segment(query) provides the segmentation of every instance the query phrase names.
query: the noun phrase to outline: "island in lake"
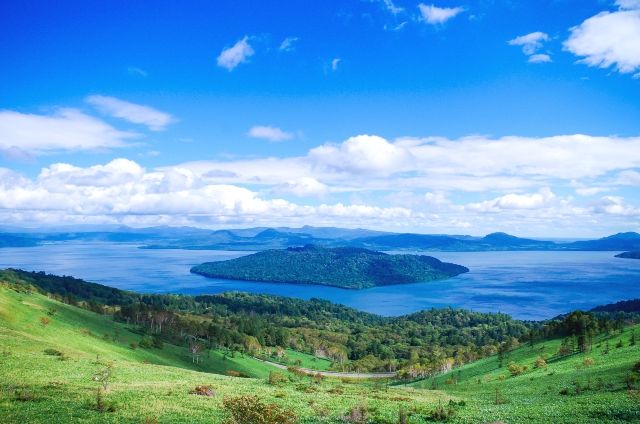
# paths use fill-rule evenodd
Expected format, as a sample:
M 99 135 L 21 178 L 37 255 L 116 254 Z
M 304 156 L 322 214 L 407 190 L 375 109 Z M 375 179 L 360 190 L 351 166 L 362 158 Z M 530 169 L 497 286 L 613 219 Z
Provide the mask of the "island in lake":
M 346 247 L 328 248 L 312 245 L 277 250 L 267 250 L 231 260 L 204 263 L 192 268 L 191 272 L 214 278 L 277 283 L 308 284 L 325 285 L 351 289 L 361 289 L 387 285 L 406 284 L 446 279 L 469 271 L 465 266 L 442 262 L 436 258 L 428 256 L 403 254 L 393 255 L 361 248 Z
M 636 259 L 640 259 L 640 251 L 629 251 L 625 252 L 615 255 L 615 257 L 621 258 Z

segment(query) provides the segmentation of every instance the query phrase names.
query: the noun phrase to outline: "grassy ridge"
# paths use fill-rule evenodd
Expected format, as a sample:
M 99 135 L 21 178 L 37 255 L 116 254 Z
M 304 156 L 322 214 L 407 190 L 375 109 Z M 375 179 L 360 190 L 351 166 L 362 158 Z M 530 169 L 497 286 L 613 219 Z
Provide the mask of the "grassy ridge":
M 337 381 L 315 381 L 311 378 L 291 375 L 287 382 L 279 385 L 268 385 L 266 377 L 273 367 L 247 357 L 228 358 L 224 361 L 220 356 L 205 357 L 200 365 L 193 364 L 185 349 L 167 344 L 161 349 L 131 349 L 128 344 L 139 340 L 140 336 L 106 317 L 52 300 L 43 295 L 20 293 L 0 286 L 0 423 L 72 422 L 139 423 L 145 422 L 188 423 L 216 423 L 224 421 L 223 398 L 241 395 L 258 395 L 261 399 L 295 411 L 301 422 L 338 422 L 351 409 L 364 403 L 377 422 L 394 422 L 400 406 L 410 404 L 418 410 L 429 411 L 440 401 L 445 401 L 450 397 L 438 392 L 407 391 L 403 389 L 387 389 L 368 383 L 356 383 Z M 115 412 L 97 412 L 94 406 L 99 383 L 91 379 L 108 362 L 114 363 L 114 377 L 106 398 L 115 404 Z M 211 385 L 217 394 L 211 398 L 189 394 L 194 387 L 201 384 Z M 237 378 L 207 373 L 223 372 L 229 369 L 240 371 L 262 378 Z M 47 348 L 64 352 L 66 360 L 43 353 Z M 40 321 L 41 317 L 49 317 L 50 323 L 44 326 Z M 52 316 L 46 314 L 52 307 L 58 311 Z M 308 356 L 298 355 L 300 360 L 311 361 Z
M 556 339 L 519 347 L 507 355 L 501 368 L 497 356 L 486 358 L 439 376 L 414 383 L 409 386 L 416 388 L 427 389 L 435 387 L 453 396 L 465 399 L 467 405 L 458 411 L 458 419 L 462 422 L 473 422 L 474 417 L 485 416 L 511 423 L 547 422 L 560 423 L 603 423 L 640 422 L 640 392 L 634 389 L 630 390 L 625 380 L 636 363 L 640 362 L 640 345 L 630 346 L 629 340 L 633 331 L 640 336 L 640 324 L 613 335 L 599 337 L 594 343 L 591 351 L 562 357 L 556 356 L 562 342 Z M 510 362 L 529 368 L 520 375 L 513 376 L 507 367 Z M 533 365 L 539 357 L 548 358 L 547 365 L 537 368 Z M 500 404 L 496 405 L 496 394 Z M 617 347 L 621 341 L 623 346 Z

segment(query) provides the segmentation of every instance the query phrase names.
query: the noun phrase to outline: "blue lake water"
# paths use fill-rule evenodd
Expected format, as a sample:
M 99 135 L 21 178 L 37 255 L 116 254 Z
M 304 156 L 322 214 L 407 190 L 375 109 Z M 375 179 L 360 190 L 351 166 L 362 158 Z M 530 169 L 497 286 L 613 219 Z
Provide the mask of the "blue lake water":
M 196 294 L 212 294 L 233 290 L 281 295 L 306 299 L 316 297 L 382 315 L 399 315 L 433 307 L 452 306 L 486 312 L 503 312 L 522 319 L 544 319 L 575 309 L 586 309 L 601 304 L 640 297 L 640 260 L 614 258 L 615 252 L 433 252 L 429 254 L 442 260 L 467 266 L 471 272 L 444 281 L 373 288 L 359 291 L 320 286 L 244 282 L 206 278 L 189 272 L 191 266 L 208 261 L 228 259 L 248 254 L 245 252 L 168 250 L 152 250 L 138 249 L 136 245 L 109 243 L 77 243 L 73 242 L 26 248 L 0 248 L 0 268 L 12 267 L 63 275 L 68 275 L 119 288 L 145 292 L 166 292 Z

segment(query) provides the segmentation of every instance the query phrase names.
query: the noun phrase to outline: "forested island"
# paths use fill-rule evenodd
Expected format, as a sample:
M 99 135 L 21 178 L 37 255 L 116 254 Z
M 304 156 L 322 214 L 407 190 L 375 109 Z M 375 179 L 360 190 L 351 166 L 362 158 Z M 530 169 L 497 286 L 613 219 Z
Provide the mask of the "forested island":
M 468 272 L 468 268 L 455 264 L 442 262 L 430 256 L 414 255 L 392 255 L 360 248 L 345 247 L 339 248 L 328 248 L 312 245 L 290 248 L 279 250 L 269 250 L 230 260 L 205 263 L 192 268 L 191 272 L 214 278 L 221 278 L 237 280 L 283 283 L 325 285 L 351 289 L 361 289 L 379 286 L 425 282 L 444 279 Z
M 628 251 L 616 255 L 615 257 L 621 258 L 634 259 L 640 259 L 640 251 Z

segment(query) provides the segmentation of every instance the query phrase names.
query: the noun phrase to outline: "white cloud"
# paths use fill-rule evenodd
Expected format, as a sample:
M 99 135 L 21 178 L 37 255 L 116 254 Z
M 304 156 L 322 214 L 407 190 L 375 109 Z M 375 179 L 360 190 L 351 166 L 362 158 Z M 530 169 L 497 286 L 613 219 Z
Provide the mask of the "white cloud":
M 383 4 L 387 11 L 394 15 L 396 15 L 404 11 L 403 7 L 396 6 L 392 0 L 382 0 L 382 4 Z
M 640 14 L 640 10 L 622 10 L 614 12 L 602 12 L 588 19 L 571 29 L 570 37 L 564 43 L 564 48 L 577 56 L 582 57 L 578 62 L 590 66 L 604 68 L 614 67 L 621 73 L 631 73 L 640 69 Z M 638 6 L 636 1 L 621 1 L 617 3 L 626 8 Z
M 93 95 L 86 98 L 86 102 L 98 109 L 101 112 L 107 115 L 125 120 L 132 123 L 144 125 L 154 131 L 159 131 L 164 130 L 167 125 L 176 121 L 170 114 L 155 109 L 151 107 L 128 102 L 113 97 L 98 95 Z
M 126 146 L 129 139 L 137 138 L 137 134 L 121 131 L 94 117 L 87 115 L 76 109 L 60 109 L 50 115 L 26 114 L 8 110 L 0 111 L 0 151 L 6 156 L 13 157 L 45 154 L 66 151 L 102 150 Z
M 280 51 L 289 52 L 295 50 L 295 48 L 294 44 L 298 41 L 298 37 L 288 37 L 284 39 L 280 45 L 279 49 Z
M 339 63 L 341 62 L 341 59 L 339 58 L 334 58 L 331 62 L 331 68 L 333 72 L 337 71 Z
M 464 8 L 460 7 L 456 7 L 450 8 L 446 7 L 442 8 L 434 5 L 426 5 L 421 2 L 418 6 L 423 20 L 427 23 L 433 25 L 442 24 L 456 16 L 461 13 L 464 12 Z
M 217 58 L 217 65 L 231 71 L 240 64 L 246 62 L 248 58 L 254 55 L 254 50 L 249 43 L 249 37 L 245 36 L 231 47 L 223 49 L 219 56 Z
M 531 63 L 547 63 L 552 62 L 552 60 L 550 56 L 546 54 L 534 54 L 529 57 L 528 62 Z
M 277 127 L 269 126 L 253 126 L 248 131 L 247 135 L 253 138 L 258 138 L 265 139 L 272 142 L 279 142 L 289 140 L 293 138 L 293 134 L 285 131 Z
M 609 188 L 603 187 L 582 187 L 575 190 L 578 195 L 583 196 L 591 196 L 604 192 L 609 191 Z
M 622 9 L 640 9 L 640 0 L 616 0 L 615 4 L 621 8 Z
M 297 179 L 288 181 L 282 184 L 280 184 L 274 187 L 273 192 L 277 194 L 292 194 L 299 197 L 316 196 L 324 196 L 328 191 L 328 187 L 324 184 L 312 177 L 302 177 Z
M 326 144 L 312 149 L 309 153 L 309 158 L 316 167 L 343 172 L 359 174 L 360 173 L 388 174 L 400 170 L 405 162 L 409 160 L 410 155 L 407 149 L 398 146 L 378 136 L 361 135 L 350 138 L 341 144 Z
M 548 34 L 538 31 L 523 35 L 508 41 L 508 45 L 521 46 L 524 54 L 528 55 L 532 55 L 538 51 L 543 45 L 543 43 L 549 40 Z
M 601 213 L 612 215 L 629 216 L 640 216 L 640 208 L 635 207 L 625 202 L 624 198 L 617 196 L 605 196 L 593 205 L 592 212 Z
M 146 170 L 136 163 L 127 159 L 117 159 L 106 164 L 84 168 L 62 163 L 54 164 L 44 169 L 33 181 L 8 170 L 0 169 L 0 217 L 6 222 L 35 220 L 29 223 L 52 223 L 61 218 L 66 221 L 85 222 L 153 223 L 218 225 L 228 223 L 258 223 L 273 225 L 299 220 L 304 223 L 338 219 L 346 224 L 355 225 L 360 222 L 379 222 L 384 219 L 398 219 L 411 217 L 411 211 L 403 208 L 386 208 L 361 204 L 347 205 L 340 203 L 309 206 L 292 203 L 282 199 L 266 199 L 246 188 L 227 184 L 210 184 L 187 169 L 179 167 L 153 171 Z M 298 181 L 298 188 L 304 186 L 317 192 L 322 183 L 309 180 Z
M 538 209 L 548 207 L 553 203 L 556 197 L 549 187 L 544 187 L 538 193 L 524 194 L 517 194 L 513 193 L 504 195 L 494 199 L 467 205 L 470 210 L 481 212 L 499 212 L 506 209 Z
M 306 155 L 281 158 L 262 158 L 220 161 L 201 161 L 182 164 L 202 176 L 213 169 L 218 174 L 225 171 L 234 177 L 224 177 L 221 181 L 237 184 L 279 185 L 305 176 L 312 176 L 326 184 L 334 191 L 395 190 L 399 187 L 410 190 L 481 192 L 491 190 L 506 192 L 515 192 L 543 185 L 551 185 L 560 180 L 568 181 L 603 177 L 610 173 L 640 168 L 640 137 L 598 137 L 583 135 L 572 135 L 536 138 L 514 136 L 498 138 L 476 136 L 453 139 L 430 137 L 421 139 L 407 138 L 390 141 L 378 136 L 361 135 L 352 137 L 341 143 L 327 143 L 312 149 Z

